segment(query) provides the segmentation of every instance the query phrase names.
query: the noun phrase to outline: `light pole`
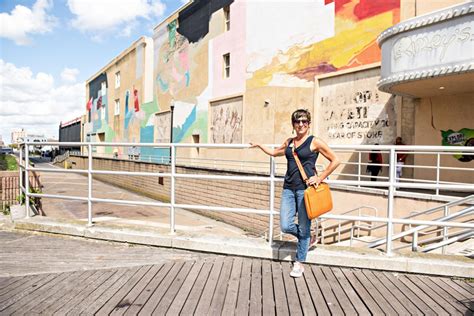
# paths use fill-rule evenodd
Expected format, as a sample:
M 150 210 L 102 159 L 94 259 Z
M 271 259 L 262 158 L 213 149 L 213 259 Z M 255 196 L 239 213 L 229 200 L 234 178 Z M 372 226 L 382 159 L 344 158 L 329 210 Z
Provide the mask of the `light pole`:
M 174 106 L 174 100 L 172 100 L 170 104 L 170 138 L 170 143 L 173 143 L 173 124 Z M 171 157 L 172 147 L 170 147 L 170 164 L 171 162 Z

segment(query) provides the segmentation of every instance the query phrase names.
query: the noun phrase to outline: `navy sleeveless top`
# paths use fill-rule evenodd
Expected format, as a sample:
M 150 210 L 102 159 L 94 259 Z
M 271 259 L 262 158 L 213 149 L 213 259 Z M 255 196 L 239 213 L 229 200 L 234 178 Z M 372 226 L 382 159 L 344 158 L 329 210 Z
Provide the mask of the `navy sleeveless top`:
M 285 151 L 285 155 L 287 160 L 287 170 L 285 175 L 283 189 L 299 190 L 303 190 L 307 187 L 299 170 L 295 160 L 293 156 L 293 139 L 291 139 Z M 316 174 L 315 168 L 315 164 L 319 154 L 319 152 L 315 152 L 311 151 L 310 146 L 314 137 L 315 136 L 309 136 L 303 143 L 298 146 L 295 150 L 302 165 L 308 177 L 310 177 Z

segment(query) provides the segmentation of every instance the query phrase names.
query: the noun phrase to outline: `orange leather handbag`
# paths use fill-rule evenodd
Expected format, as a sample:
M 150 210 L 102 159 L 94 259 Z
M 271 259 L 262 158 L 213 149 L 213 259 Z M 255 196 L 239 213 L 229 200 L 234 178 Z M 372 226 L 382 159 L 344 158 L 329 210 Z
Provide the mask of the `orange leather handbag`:
M 322 182 L 318 185 L 309 185 L 307 189 L 305 190 L 304 195 L 305 206 L 308 218 L 311 220 L 318 217 L 323 214 L 329 212 L 333 207 L 332 198 L 329 186 L 326 182 Z M 304 169 L 294 149 L 293 150 L 293 155 L 297 164 L 304 181 L 307 182 L 308 178 Z

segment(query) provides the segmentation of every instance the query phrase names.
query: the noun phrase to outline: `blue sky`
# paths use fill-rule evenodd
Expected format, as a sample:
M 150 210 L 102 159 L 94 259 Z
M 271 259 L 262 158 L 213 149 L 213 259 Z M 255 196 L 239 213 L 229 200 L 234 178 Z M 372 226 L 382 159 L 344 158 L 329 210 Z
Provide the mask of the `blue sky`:
M 187 1 L 183 0 L 22 0 L 16 1 L 0 0 L 0 133 L 5 143 L 10 143 L 11 130 L 23 128 L 30 134 L 43 134 L 48 137 L 57 138 L 58 123 L 67 121 L 83 114 L 85 107 L 85 81 L 93 75 L 141 36 L 152 36 L 154 27 Z

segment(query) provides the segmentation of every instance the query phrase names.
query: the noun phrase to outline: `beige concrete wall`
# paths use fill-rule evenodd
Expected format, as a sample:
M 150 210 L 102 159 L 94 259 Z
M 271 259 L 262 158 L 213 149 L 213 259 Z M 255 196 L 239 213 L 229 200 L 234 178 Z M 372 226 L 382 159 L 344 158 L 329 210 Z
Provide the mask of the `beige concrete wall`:
M 401 0 L 400 7 L 400 20 L 403 21 L 407 19 L 425 14 L 441 9 L 458 4 L 466 2 L 466 0 Z
M 420 99 L 419 104 L 416 108 L 415 114 L 416 126 L 415 124 L 414 143 L 418 144 L 442 146 L 442 136 L 441 131 L 453 130 L 456 131 L 465 128 L 474 129 L 474 116 L 473 107 L 474 93 L 468 94 L 441 96 Z M 441 171 L 440 179 L 444 181 L 458 181 L 466 183 L 474 183 L 474 172 L 461 171 Z M 469 168 L 474 171 L 474 161 L 466 162 L 461 162 L 451 155 L 443 155 L 441 159 L 441 166 L 452 167 Z M 414 157 L 415 164 L 432 166 L 436 165 L 436 155 L 418 155 Z M 435 171 L 431 170 L 415 170 L 415 177 L 419 178 L 435 180 L 436 176 Z

